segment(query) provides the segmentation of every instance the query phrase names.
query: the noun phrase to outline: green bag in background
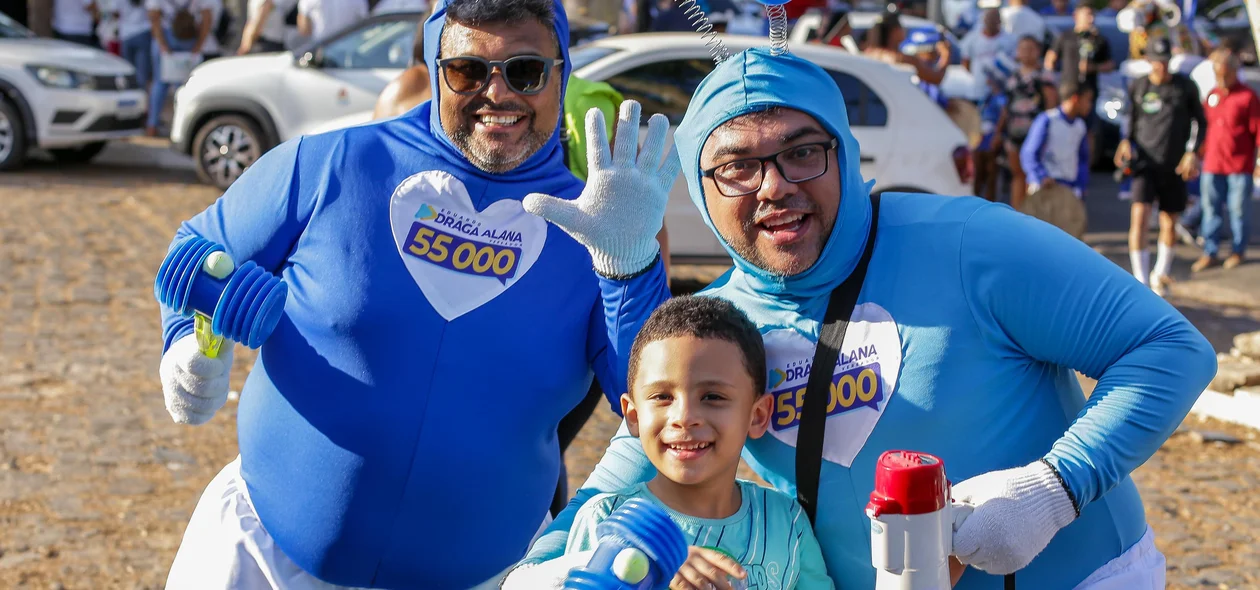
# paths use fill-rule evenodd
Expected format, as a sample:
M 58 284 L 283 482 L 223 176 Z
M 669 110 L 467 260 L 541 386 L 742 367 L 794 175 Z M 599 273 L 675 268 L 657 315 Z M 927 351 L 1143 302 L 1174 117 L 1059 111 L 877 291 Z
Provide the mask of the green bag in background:
M 593 82 L 569 76 L 564 102 L 564 130 L 566 137 L 562 137 L 565 146 L 566 164 L 573 174 L 581 180 L 585 181 L 588 173 L 587 168 L 585 125 L 586 113 L 592 108 L 598 108 L 603 112 L 609 138 L 613 136 L 619 109 L 623 96 L 611 86 L 603 82 Z

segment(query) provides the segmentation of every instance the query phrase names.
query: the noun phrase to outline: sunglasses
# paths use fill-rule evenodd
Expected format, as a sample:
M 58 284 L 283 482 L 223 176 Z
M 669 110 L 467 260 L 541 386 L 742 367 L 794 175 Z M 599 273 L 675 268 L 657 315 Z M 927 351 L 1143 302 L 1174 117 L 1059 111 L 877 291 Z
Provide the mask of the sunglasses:
M 501 61 L 491 61 L 473 56 L 464 56 L 441 59 L 437 62 L 451 91 L 461 95 L 472 95 L 480 93 L 488 84 L 493 73 L 496 69 L 501 72 L 506 83 L 513 92 L 522 95 L 534 95 L 542 91 L 547 85 L 552 67 L 563 64 L 565 60 L 526 55 L 517 56 Z

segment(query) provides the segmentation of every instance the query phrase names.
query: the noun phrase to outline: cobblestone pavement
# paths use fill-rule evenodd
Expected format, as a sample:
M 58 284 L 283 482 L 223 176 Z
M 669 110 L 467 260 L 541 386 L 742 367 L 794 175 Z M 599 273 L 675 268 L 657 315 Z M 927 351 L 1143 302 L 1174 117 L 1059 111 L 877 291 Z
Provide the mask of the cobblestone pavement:
M 179 221 L 207 206 L 218 193 L 196 184 L 190 173 L 96 166 L 55 168 L 45 163 L 25 172 L 0 176 L 0 445 L 0 588 L 161 588 L 195 502 L 213 475 L 235 455 L 234 403 L 207 425 L 194 428 L 174 425 L 164 410 L 157 375 L 160 350 L 159 319 L 152 292 L 153 274 Z M 1170 588 L 1260 588 L 1260 502 L 1253 491 L 1260 488 L 1260 446 L 1246 430 L 1192 419 L 1136 474 L 1159 545 L 1168 554 Z M 587 476 L 617 424 L 605 407 L 584 431 L 567 458 L 572 490 Z M 1187 305 L 1187 314 L 1226 350 L 1233 332 L 1254 329 L 1258 319 L 1250 313 Z M 232 386 L 240 388 L 253 355 L 238 346 Z M 1227 442 L 1211 442 L 1219 433 L 1235 437 Z

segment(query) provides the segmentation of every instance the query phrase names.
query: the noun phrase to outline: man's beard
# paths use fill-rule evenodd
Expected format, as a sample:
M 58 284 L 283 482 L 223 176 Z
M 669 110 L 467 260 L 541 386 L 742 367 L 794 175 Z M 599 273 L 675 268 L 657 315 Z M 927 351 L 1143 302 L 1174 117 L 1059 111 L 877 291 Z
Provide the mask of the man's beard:
M 761 204 L 752 216 L 741 223 L 744 237 L 752 236 L 751 240 L 742 240 L 737 243 L 725 239 L 741 258 L 753 265 L 776 276 L 787 277 L 794 276 L 806 271 L 820 259 L 834 225 L 834 220 L 828 224 L 821 219 L 819 208 L 800 194 L 784 202 L 776 205 Z M 818 239 L 817 254 L 814 259 L 807 262 L 796 259 L 788 268 L 770 269 L 770 263 L 757 248 L 757 240 L 761 227 L 755 220 L 767 215 L 774 210 L 791 208 L 803 210 L 816 222 L 820 223 L 821 231 Z
M 548 140 L 549 136 L 539 132 L 536 128 L 537 121 L 534 112 L 523 105 L 511 103 L 496 105 L 487 100 L 473 101 L 463 109 L 461 124 L 451 135 L 451 140 L 470 162 L 479 169 L 494 174 L 505 173 L 515 168 L 539 150 Z M 472 129 L 478 119 L 474 113 L 484 107 L 501 112 L 515 112 L 528 119 L 528 128 L 517 144 L 504 148 L 490 147 L 474 138 Z

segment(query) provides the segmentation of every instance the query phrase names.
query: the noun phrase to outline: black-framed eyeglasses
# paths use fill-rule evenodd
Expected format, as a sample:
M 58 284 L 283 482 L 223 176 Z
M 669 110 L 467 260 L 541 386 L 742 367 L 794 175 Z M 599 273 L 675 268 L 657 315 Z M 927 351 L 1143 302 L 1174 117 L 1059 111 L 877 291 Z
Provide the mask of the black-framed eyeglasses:
M 728 197 L 740 197 L 755 193 L 761 188 L 764 178 L 765 163 L 772 162 L 779 172 L 788 182 L 797 183 L 808 181 L 823 175 L 828 171 L 829 161 L 828 152 L 838 146 L 838 140 L 833 138 L 828 141 L 796 145 L 764 157 L 740 159 L 701 171 L 703 177 L 712 179 L 722 195 Z
M 551 69 L 564 63 L 564 59 L 556 59 L 530 55 L 522 55 L 499 61 L 492 61 L 474 56 L 461 56 L 441 59 L 437 61 L 447 85 L 455 94 L 472 95 L 481 92 L 488 84 L 495 69 L 501 72 L 508 86 L 513 92 L 523 95 L 534 95 L 542 91 L 549 81 Z

